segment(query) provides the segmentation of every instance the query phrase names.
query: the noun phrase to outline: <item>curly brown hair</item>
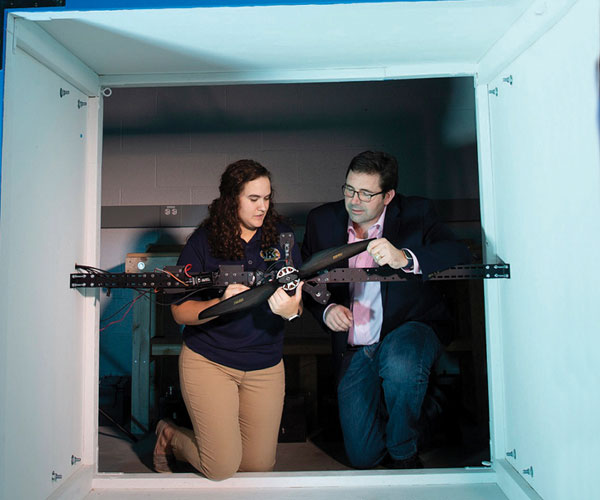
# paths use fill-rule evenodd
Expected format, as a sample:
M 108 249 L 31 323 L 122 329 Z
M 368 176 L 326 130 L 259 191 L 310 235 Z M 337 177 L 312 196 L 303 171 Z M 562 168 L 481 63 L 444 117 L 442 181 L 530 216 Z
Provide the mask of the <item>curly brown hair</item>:
M 238 215 L 239 205 L 239 196 L 244 188 L 245 184 L 258 178 L 265 177 L 271 181 L 271 174 L 266 168 L 256 161 L 248 159 L 242 159 L 227 166 L 221 177 L 219 189 L 220 196 L 211 203 L 208 209 L 210 215 L 199 225 L 207 231 L 208 242 L 212 253 L 215 257 L 231 260 L 240 260 L 244 258 L 244 247 L 241 237 L 240 219 Z M 274 246 L 278 243 L 278 234 L 276 225 L 281 218 L 274 208 L 272 189 L 269 207 L 263 222 L 261 238 L 261 248 L 268 248 Z

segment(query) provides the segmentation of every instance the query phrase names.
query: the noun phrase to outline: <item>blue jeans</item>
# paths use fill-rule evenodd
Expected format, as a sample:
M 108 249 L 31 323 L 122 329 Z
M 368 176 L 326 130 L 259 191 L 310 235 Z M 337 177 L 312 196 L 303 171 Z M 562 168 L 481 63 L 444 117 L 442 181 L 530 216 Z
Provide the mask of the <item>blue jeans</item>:
M 389 453 L 393 459 L 405 459 L 417 453 L 417 425 L 432 366 L 441 352 L 441 344 L 432 328 L 420 322 L 408 322 L 393 330 L 378 343 L 360 348 L 354 355 L 346 372 L 338 385 L 338 398 L 340 418 L 346 451 L 351 464 L 358 468 L 375 467 Z

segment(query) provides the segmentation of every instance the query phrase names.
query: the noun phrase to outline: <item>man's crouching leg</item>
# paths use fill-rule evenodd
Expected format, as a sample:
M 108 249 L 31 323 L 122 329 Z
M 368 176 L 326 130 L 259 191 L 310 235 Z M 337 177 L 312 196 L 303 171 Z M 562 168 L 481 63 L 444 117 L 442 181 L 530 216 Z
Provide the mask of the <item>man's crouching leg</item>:
M 379 344 L 364 347 L 355 353 L 348 368 L 338 386 L 338 402 L 340 419 L 346 452 L 352 466 L 363 469 L 375 467 L 386 456 L 385 431 L 385 421 L 381 406 L 381 385 L 373 355 L 377 350 Z
M 382 341 L 377 353 L 379 373 L 382 383 L 385 404 L 388 416 L 385 432 L 386 447 L 393 461 L 400 463 L 413 460 L 417 453 L 418 428 L 417 426 L 432 367 L 441 352 L 441 345 L 433 329 L 424 323 L 416 322 L 408 322 L 389 333 Z

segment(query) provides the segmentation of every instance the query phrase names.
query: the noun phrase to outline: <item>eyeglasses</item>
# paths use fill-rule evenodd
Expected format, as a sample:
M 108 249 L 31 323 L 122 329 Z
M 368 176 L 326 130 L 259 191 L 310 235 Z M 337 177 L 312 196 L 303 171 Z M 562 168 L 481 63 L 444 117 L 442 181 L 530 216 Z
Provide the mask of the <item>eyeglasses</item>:
M 356 193 L 360 201 L 366 202 L 370 202 L 373 196 L 382 194 L 386 191 L 382 191 L 377 193 L 369 193 L 362 190 L 358 191 L 351 187 L 346 184 L 343 184 L 342 189 L 343 195 L 348 198 L 353 198 Z

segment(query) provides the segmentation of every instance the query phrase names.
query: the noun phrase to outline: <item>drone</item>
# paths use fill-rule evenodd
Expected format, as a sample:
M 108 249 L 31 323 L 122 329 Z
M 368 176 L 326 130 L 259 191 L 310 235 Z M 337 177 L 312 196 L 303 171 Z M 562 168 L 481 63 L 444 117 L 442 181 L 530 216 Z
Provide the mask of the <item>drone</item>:
M 331 295 L 327 288 L 327 284 L 355 282 L 423 280 L 422 276 L 395 270 L 387 266 L 372 268 L 329 268 L 366 250 L 372 239 L 365 240 L 328 249 L 318 252 L 296 269 L 293 265 L 289 250 L 294 236 L 290 233 L 283 233 L 280 238 L 286 255 L 282 268 L 277 270 L 259 271 L 245 271 L 242 265 L 223 265 L 215 272 L 190 272 L 190 266 L 169 266 L 146 273 L 111 273 L 91 266 L 75 265 L 76 269 L 84 272 L 70 274 L 70 288 L 104 288 L 109 291 L 114 288 L 151 289 L 157 292 L 171 293 L 196 292 L 207 289 L 224 288 L 233 283 L 242 283 L 250 288 L 202 311 L 197 318 L 205 319 L 241 311 L 254 307 L 264 302 L 280 287 L 292 294 L 300 282 L 304 281 L 303 292 L 308 293 L 317 303 L 326 304 Z M 489 264 L 459 265 L 428 275 L 427 280 L 452 280 L 510 278 L 510 265 L 505 263 Z

